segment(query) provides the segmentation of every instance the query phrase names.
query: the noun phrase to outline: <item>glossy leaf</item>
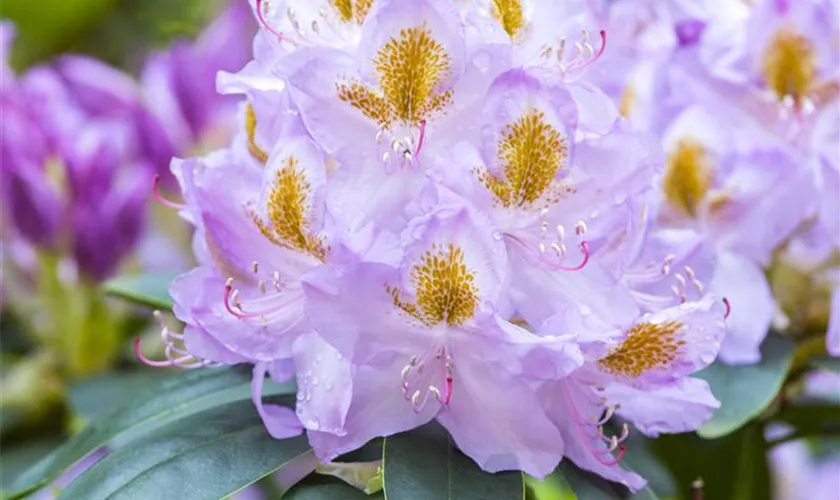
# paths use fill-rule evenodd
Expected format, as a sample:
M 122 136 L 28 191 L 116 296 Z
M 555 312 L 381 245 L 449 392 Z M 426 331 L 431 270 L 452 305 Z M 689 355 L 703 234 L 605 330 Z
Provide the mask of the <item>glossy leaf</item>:
M 182 498 L 214 500 L 225 497 L 248 486 L 310 451 L 306 437 L 302 435 L 292 439 L 276 440 L 271 438 L 250 401 L 237 401 L 186 417 L 157 428 L 135 443 L 112 452 L 63 490 L 59 499 L 114 500 L 144 498 Z M 294 397 L 269 397 L 267 401 L 292 406 Z
M 150 384 L 161 383 L 163 379 L 172 375 L 164 372 L 147 370 L 142 370 L 134 372 L 121 372 L 109 373 L 69 385 L 67 395 L 70 407 L 76 415 L 88 420 L 100 417 L 122 404 L 139 390 Z
M 20 443 L 3 445 L 3 452 L 0 456 L 0 487 L 5 488 L 14 481 L 16 477 L 43 457 L 59 446 L 61 442 L 59 437 L 55 436 L 48 436 L 34 439 L 29 439 Z
M 90 424 L 53 453 L 24 473 L 12 486 L 10 498 L 14 498 L 33 490 L 48 482 L 80 459 L 117 437 L 131 433 L 147 431 L 171 421 L 183 418 L 194 413 L 234 401 L 250 400 L 250 371 L 234 368 L 214 368 L 188 372 L 149 386 L 133 394 L 130 401 Z M 295 390 L 292 385 L 274 386 L 270 394 L 290 394 Z
M 140 275 L 121 276 L 108 281 L 103 284 L 103 290 L 109 294 L 121 297 L 127 300 L 145 305 L 156 309 L 171 310 L 173 303 L 168 291 L 169 285 L 177 275 L 172 273 L 156 273 Z
M 696 375 L 708 382 L 714 395 L 720 400 L 721 406 L 707 423 L 697 431 L 700 436 L 709 439 L 724 436 L 737 430 L 766 409 L 779 392 L 790 369 L 793 356 L 793 343 L 770 334 L 762 346 L 762 361 L 754 365 L 730 366 L 718 361 Z
M 380 492 L 373 495 L 368 495 L 361 491 L 336 478 L 326 476 L 314 475 L 299 483 L 284 495 L 282 500 L 385 500 L 384 494 Z
M 433 423 L 411 431 L 386 438 L 383 447 L 383 473 L 385 497 L 396 499 L 427 500 L 478 500 L 490 498 L 497 500 L 520 500 L 524 498 L 524 484 L 522 474 L 517 472 L 506 472 L 491 474 L 483 471 L 469 458 L 456 449 L 446 431 L 439 424 Z

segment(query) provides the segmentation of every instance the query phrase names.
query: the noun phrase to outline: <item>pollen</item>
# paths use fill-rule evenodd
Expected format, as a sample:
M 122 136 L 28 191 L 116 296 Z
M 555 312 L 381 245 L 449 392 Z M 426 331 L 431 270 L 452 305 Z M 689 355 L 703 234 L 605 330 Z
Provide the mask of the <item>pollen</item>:
M 367 117 L 386 127 L 397 121 L 414 127 L 435 113 L 443 110 L 452 99 L 452 90 L 440 90 L 441 83 L 450 73 L 450 59 L 443 46 L 432 37 L 429 29 L 425 27 L 401 29 L 398 39 L 394 37 L 378 51 L 373 61 L 381 92 L 357 83 L 341 83 L 337 85 L 339 98 L 359 110 Z
M 501 165 L 502 177 L 489 172 L 479 172 L 479 179 L 496 197 L 504 207 L 532 205 L 550 192 L 556 175 L 563 168 L 568 156 L 568 145 L 561 133 L 546 122 L 544 113 L 531 110 L 513 123 L 505 127 L 498 148 L 497 158 Z
M 475 281 L 475 273 L 467 267 L 462 249 L 453 244 L 435 245 L 421 256 L 419 262 L 412 268 L 410 276 L 416 295 L 416 303 L 405 302 L 400 296 L 399 290 L 392 287 L 385 287 L 392 297 L 394 305 L 413 317 L 430 326 L 445 322 L 449 325 L 460 325 L 473 316 L 478 305 L 478 291 Z
M 318 259 L 324 261 L 329 250 L 325 246 L 322 238 L 310 235 L 309 230 L 310 222 L 306 215 L 306 209 L 311 193 L 311 186 L 306 179 L 303 171 L 299 166 L 299 161 L 293 157 L 285 159 L 283 168 L 277 171 L 267 202 L 267 212 L 268 220 L 263 220 L 257 213 L 252 213 L 252 218 L 264 236 L 277 245 L 292 250 L 309 254 Z
M 247 140 L 247 144 L 249 152 L 258 162 L 265 164 L 268 159 L 268 154 L 256 144 L 256 130 L 257 122 L 254 109 L 251 103 L 248 103 L 245 112 L 245 125 Z
M 810 90 L 816 76 L 815 55 L 811 42 L 805 37 L 788 29 L 781 29 L 771 40 L 764 53 L 762 60 L 763 76 L 767 87 L 778 95 L 780 101 L 789 95 L 797 105 L 806 97 Z
M 708 157 L 700 143 L 692 139 L 683 139 L 678 142 L 676 150 L 669 155 L 663 180 L 664 193 L 670 204 L 687 215 L 692 217 L 696 216 L 698 207 L 709 190 L 711 183 L 711 169 Z
M 525 26 L 521 0 L 493 0 L 491 10 L 492 15 L 502 26 L 505 31 L 511 38 L 515 38 Z
M 346 23 L 354 22 L 360 25 L 363 23 L 374 0 L 330 0 L 330 2 L 337 12 L 341 20 Z
M 671 321 L 658 324 L 642 323 L 635 326 L 628 332 L 627 338 L 606 357 L 600 360 L 598 364 L 601 369 L 613 375 L 631 378 L 636 378 L 648 371 L 656 369 L 665 369 L 678 355 L 686 342 L 676 336 L 685 325 L 676 321 Z

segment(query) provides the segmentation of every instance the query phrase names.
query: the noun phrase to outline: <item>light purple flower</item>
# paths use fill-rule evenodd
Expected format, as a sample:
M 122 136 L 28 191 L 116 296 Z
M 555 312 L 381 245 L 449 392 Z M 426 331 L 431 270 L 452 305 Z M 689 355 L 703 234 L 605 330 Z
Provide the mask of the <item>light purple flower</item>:
M 487 471 L 522 470 L 542 478 L 565 456 L 587 469 L 638 490 L 644 480 L 619 468 L 618 438 L 598 436 L 603 411 L 609 419 L 621 402 L 624 416 L 646 434 L 687 431 L 699 427 L 718 405 L 705 384 L 689 376 L 715 359 L 724 333 L 725 304 L 705 289 L 716 271 L 717 241 L 730 234 L 704 219 L 676 228 L 659 222 L 677 210 L 650 190 L 667 174 L 655 143 L 620 116 L 616 105 L 590 75 L 608 49 L 598 29 L 604 17 L 588 3 L 484 2 L 477 6 L 443 0 L 377 0 L 325 5 L 322 12 L 306 2 L 251 2 L 261 27 L 254 44 L 254 59 L 236 73 L 222 72 L 216 82 L 221 93 L 242 96 L 236 135 L 230 146 L 203 157 L 172 162 L 186 201 L 180 215 L 196 227 L 194 249 L 200 265 L 171 284 L 176 316 L 187 325 L 181 335 L 162 328 L 169 360 L 155 364 L 189 367 L 246 362 L 254 365 L 253 398 L 271 434 L 280 438 L 305 430 L 320 460 L 330 460 L 375 438 L 408 430 L 435 419 L 447 428 L 458 447 Z M 299 385 L 295 411 L 261 403 L 265 375 L 279 381 L 294 377 Z M 564 14 L 560 35 L 569 38 L 569 53 L 555 41 L 551 14 Z M 754 171 L 785 156 L 773 149 L 767 158 L 751 150 Z M 746 201 L 738 213 L 745 219 L 753 215 Z M 743 196 L 749 203 L 761 199 L 750 191 Z

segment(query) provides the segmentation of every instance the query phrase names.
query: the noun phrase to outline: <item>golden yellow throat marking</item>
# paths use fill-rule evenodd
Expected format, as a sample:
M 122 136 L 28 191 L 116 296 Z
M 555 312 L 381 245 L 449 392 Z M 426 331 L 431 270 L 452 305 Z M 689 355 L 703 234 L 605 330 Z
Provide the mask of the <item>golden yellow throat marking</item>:
M 389 286 L 385 287 L 393 299 L 393 304 L 411 316 L 430 326 L 445 322 L 450 325 L 460 325 L 474 316 L 478 303 L 478 291 L 475 281 L 475 273 L 466 267 L 463 250 L 453 244 L 435 245 L 420 257 L 420 262 L 414 265 L 411 271 L 411 278 L 416 294 L 416 303 L 410 303 L 403 300 L 398 289 Z
M 354 22 L 359 25 L 363 24 L 369 10 L 374 0 L 330 0 L 330 2 L 337 12 L 341 20 L 346 23 Z
M 600 360 L 598 364 L 601 369 L 613 375 L 635 378 L 652 369 L 664 369 L 675 359 L 686 342 L 677 338 L 677 333 L 685 326 L 682 322 L 670 321 L 664 323 L 656 324 L 644 323 L 634 326 L 628 333 L 628 337 L 606 357 Z
M 450 59 L 443 46 L 431 37 L 431 31 L 425 27 L 401 29 L 399 38 L 393 38 L 379 50 L 373 61 L 381 92 L 375 91 L 359 83 L 337 83 L 338 96 L 342 101 L 347 102 L 383 127 L 388 127 L 397 120 L 414 127 L 434 113 L 443 110 L 451 100 L 452 90 L 441 91 L 437 88 L 450 73 Z
M 809 94 L 816 75 L 816 65 L 814 49 L 810 41 L 805 37 L 788 29 L 781 29 L 772 39 L 765 50 L 762 60 L 763 75 L 768 88 L 776 93 L 779 100 L 789 96 L 798 104 Z
M 491 13 L 494 18 L 500 23 L 505 31 L 511 38 L 515 38 L 520 31 L 524 28 L 525 24 L 523 13 L 521 0 L 492 0 Z
M 479 179 L 496 197 L 504 207 L 530 205 L 543 198 L 545 194 L 559 194 L 550 192 L 555 177 L 567 160 L 568 148 L 566 139 L 546 121 L 543 112 L 531 110 L 510 125 L 506 126 L 499 144 L 497 156 L 502 166 L 502 176 L 498 176 L 486 171 L 478 171 Z
M 306 210 L 308 199 L 311 195 L 311 184 L 306 180 L 303 170 L 299 168 L 298 158 L 290 157 L 284 160 L 285 165 L 276 173 L 273 186 L 269 194 L 267 205 L 268 221 L 264 221 L 258 214 L 252 212 L 252 218 L 264 236 L 279 246 L 311 255 L 324 262 L 329 249 L 325 247 L 322 238 L 314 236 L 308 234 L 310 223 L 306 215 Z
M 683 139 L 678 142 L 676 149 L 669 155 L 663 180 L 663 186 L 665 195 L 670 204 L 686 215 L 693 217 L 697 215 L 697 210 L 711 187 L 712 173 L 710 162 L 702 144 L 692 139 Z
M 268 159 L 268 154 L 256 144 L 256 130 L 257 122 L 254 109 L 251 103 L 248 103 L 246 107 L 245 116 L 245 124 L 247 139 L 247 144 L 249 152 L 258 162 L 265 164 Z

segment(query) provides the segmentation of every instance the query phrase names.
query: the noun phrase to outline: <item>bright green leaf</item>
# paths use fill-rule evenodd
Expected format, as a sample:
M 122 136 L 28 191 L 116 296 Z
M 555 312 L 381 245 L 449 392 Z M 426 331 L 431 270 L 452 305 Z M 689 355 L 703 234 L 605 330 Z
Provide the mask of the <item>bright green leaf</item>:
M 112 452 L 63 490 L 59 499 L 113 500 L 145 498 L 187 498 L 197 500 L 217 500 L 236 492 L 259 480 L 300 456 L 308 453 L 310 449 L 305 436 L 282 440 L 272 439 L 250 401 L 237 401 L 232 403 L 198 413 L 157 428 L 135 443 Z M 266 401 L 292 406 L 294 397 L 270 397 Z
M 733 432 L 741 427 L 768 407 L 781 389 L 791 365 L 793 353 L 793 344 L 789 341 L 770 334 L 762 346 L 762 362 L 752 365 L 730 366 L 718 361 L 696 375 L 708 382 L 714 395 L 720 400 L 721 406 L 707 423 L 697 431 L 701 437 L 712 439 L 723 436 Z
M 250 371 L 233 368 L 214 368 L 188 372 L 138 390 L 127 403 L 90 424 L 61 447 L 23 474 L 13 485 L 11 498 L 15 498 L 47 483 L 80 459 L 117 437 L 148 430 L 206 409 L 231 402 L 250 399 Z M 291 394 L 294 390 L 292 385 L 274 386 L 270 394 Z
M 171 310 L 173 303 L 168 291 L 169 285 L 177 275 L 172 273 L 155 273 L 142 275 L 122 276 L 112 279 L 103 284 L 103 290 L 107 293 L 116 296 L 157 309 Z
M 485 473 L 471 460 L 454 447 L 446 431 L 436 422 L 411 431 L 386 438 L 383 446 L 384 490 L 387 497 L 393 499 L 430 500 L 482 500 L 490 498 L 497 500 L 520 500 L 524 498 L 524 484 L 522 474 L 517 472 Z

